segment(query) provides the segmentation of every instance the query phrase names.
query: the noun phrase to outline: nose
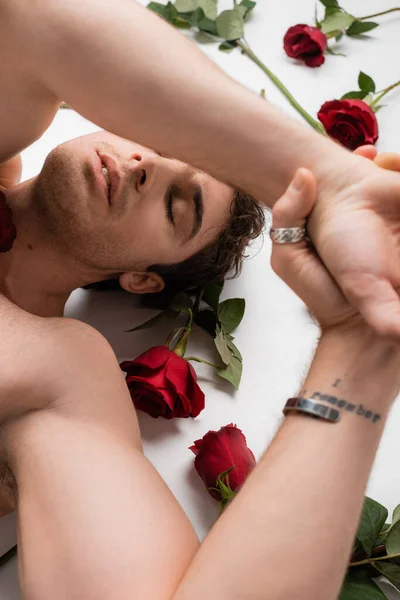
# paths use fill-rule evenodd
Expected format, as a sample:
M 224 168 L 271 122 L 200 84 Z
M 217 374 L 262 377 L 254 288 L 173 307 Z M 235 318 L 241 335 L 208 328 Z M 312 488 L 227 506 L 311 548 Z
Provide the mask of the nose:
M 151 186 L 157 166 L 157 160 L 158 156 L 155 154 L 145 152 L 141 153 L 136 152 L 131 155 L 129 163 L 130 172 L 133 174 L 136 188 L 140 191 L 143 191 Z

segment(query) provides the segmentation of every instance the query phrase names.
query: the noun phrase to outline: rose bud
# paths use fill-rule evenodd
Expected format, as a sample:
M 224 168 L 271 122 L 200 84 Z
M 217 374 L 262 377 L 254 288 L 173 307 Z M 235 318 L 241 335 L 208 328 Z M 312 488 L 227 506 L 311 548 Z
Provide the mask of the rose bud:
M 161 417 L 168 419 L 176 417 L 195 417 L 204 409 L 205 403 L 204 394 L 198 385 L 195 371 L 187 361 L 170 350 L 165 346 L 158 346 L 150 349 L 132 361 L 125 361 L 120 366 L 122 370 L 126 372 L 126 381 L 134 404 L 137 409 L 145 412 L 154 418 Z
M 327 48 L 328 42 L 326 35 L 321 30 L 316 27 L 309 26 L 305 24 L 299 24 L 289 28 L 284 37 L 284 50 L 288 56 L 303 61 L 308 67 L 320 67 L 325 61 L 324 54 Z
M 232 468 L 223 480 L 233 492 L 237 492 L 243 484 L 256 464 L 255 457 L 247 445 L 243 432 L 231 423 L 217 431 L 210 430 L 201 440 L 196 440 L 190 448 L 195 455 L 194 466 L 208 489 L 209 494 L 218 501 L 224 500 L 222 493 L 217 489 L 219 476 Z
M 350 150 L 354 150 L 360 146 L 367 144 L 375 144 L 379 136 L 379 132 L 377 120 L 374 112 L 370 106 L 362 100 L 358 99 L 345 99 L 325 102 L 321 107 L 318 113 L 318 117 L 329 136 L 336 140 Z
M 6 252 L 10 251 L 16 238 L 16 228 L 14 224 L 13 219 L 12 213 L 6 202 L 6 197 L 3 191 L 0 190 L 0 252 Z

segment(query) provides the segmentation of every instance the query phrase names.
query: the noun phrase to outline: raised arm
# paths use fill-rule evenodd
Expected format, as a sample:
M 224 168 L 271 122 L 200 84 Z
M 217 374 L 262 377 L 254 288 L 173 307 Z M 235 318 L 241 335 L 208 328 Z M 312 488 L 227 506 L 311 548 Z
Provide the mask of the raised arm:
M 100 126 L 114 133 L 167 153 L 197 166 L 221 179 L 246 190 L 271 206 L 288 184 L 296 168 L 301 166 L 312 167 L 317 178 L 332 174 L 332 164 L 347 171 L 348 152 L 290 118 L 226 75 L 192 43 L 157 16 L 133 0 L 72 0 L 60 3 L 49 0 L 5 0 L 1 9 L 3 28 L 10 44 L 12 60 L 22 61 L 36 83 L 31 95 L 37 94 L 40 86 L 52 93 L 48 95 L 49 108 L 54 109 L 53 95 L 67 102 L 80 113 Z M 25 53 L 17 52 L 23 38 Z

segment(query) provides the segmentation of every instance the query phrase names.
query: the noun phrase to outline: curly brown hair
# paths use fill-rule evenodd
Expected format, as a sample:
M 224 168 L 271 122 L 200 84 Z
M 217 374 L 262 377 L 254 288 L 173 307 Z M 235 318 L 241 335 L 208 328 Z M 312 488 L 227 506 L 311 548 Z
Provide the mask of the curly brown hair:
M 249 243 L 261 234 L 265 225 L 265 213 L 263 208 L 257 203 L 253 197 L 239 190 L 235 190 L 230 210 L 230 217 L 226 227 L 216 241 L 182 262 L 173 264 L 155 264 L 148 267 L 147 271 L 156 273 L 164 279 L 165 289 L 159 293 L 146 295 L 146 304 L 154 306 L 162 306 L 179 291 L 203 286 L 211 283 L 223 281 L 227 276 L 234 278 L 240 273 L 243 261 L 246 256 L 246 249 Z M 120 286 L 113 280 L 90 285 L 86 287 L 98 289 L 116 289 Z

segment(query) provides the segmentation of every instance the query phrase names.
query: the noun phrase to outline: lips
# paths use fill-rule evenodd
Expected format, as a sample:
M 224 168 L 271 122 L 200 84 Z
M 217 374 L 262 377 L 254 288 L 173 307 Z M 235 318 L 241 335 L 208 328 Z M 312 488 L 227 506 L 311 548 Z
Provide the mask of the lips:
M 117 195 L 121 180 L 121 175 L 118 168 L 117 164 L 115 160 L 109 156 L 101 152 L 98 152 L 102 167 L 104 166 L 107 170 L 109 178 L 109 185 L 104 176 L 103 169 L 102 172 L 102 176 L 106 186 L 109 202 L 112 205 L 115 201 Z
M 108 204 L 110 204 L 109 191 L 107 183 L 103 173 L 101 160 L 98 154 L 96 152 L 93 159 L 93 169 L 96 183 L 96 187 L 103 193 L 104 197 Z

